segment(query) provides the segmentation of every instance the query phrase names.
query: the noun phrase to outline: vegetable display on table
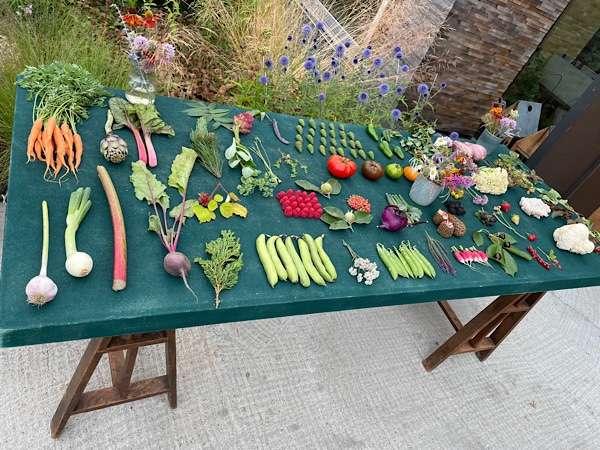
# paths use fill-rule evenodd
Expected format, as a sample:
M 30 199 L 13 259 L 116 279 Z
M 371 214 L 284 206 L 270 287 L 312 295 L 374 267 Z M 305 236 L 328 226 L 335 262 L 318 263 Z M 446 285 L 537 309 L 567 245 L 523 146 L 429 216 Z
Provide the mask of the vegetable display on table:
M 30 280 L 27 284 L 25 290 L 27 298 L 27 302 L 40 307 L 53 300 L 57 294 L 58 288 L 54 281 L 48 277 L 47 273 L 49 242 L 49 229 L 48 206 L 46 201 L 43 201 L 41 206 L 42 208 L 42 222 L 43 238 L 42 249 L 41 266 L 39 274 Z
M 323 235 L 315 238 L 307 234 L 296 238 L 299 252 L 296 249 L 292 240 L 292 236 L 287 236 L 284 241 L 282 236 L 267 236 L 261 233 L 256 240 L 257 253 L 266 275 L 269 284 L 272 288 L 280 281 L 289 281 L 294 284 L 299 282 L 304 287 L 309 287 L 312 281 L 321 286 L 325 286 L 327 282 L 334 282 L 338 276 L 336 270 L 325 250 L 323 244 Z
M 91 207 L 91 199 L 90 201 L 91 188 L 79 188 L 71 193 L 68 208 L 66 219 L 65 240 L 65 245 L 66 257 L 65 268 L 70 275 L 76 277 L 85 277 L 92 271 L 93 265 L 93 260 L 89 254 L 77 250 L 76 239 L 76 234 L 80 225 L 86 216 Z
M 221 302 L 220 294 L 224 290 L 233 288 L 238 283 L 238 276 L 243 266 L 243 252 L 242 254 L 239 238 L 230 230 L 221 230 L 221 237 L 206 243 L 205 249 L 210 259 L 195 258 L 193 261 L 199 264 L 213 287 L 215 292 L 215 308 L 218 308 Z
M 88 117 L 88 108 L 101 105 L 108 93 L 94 77 L 79 65 L 55 62 L 38 67 L 27 67 L 17 81 L 18 85 L 28 90 L 28 98 L 33 101 L 33 123 L 27 142 L 27 161 L 39 160 L 46 163 L 45 179 L 49 172 L 56 179 L 64 168 L 66 176 L 69 172 L 75 175 L 80 165 L 83 153 L 83 143 L 75 125 Z
M 167 211 L 170 205 L 170 198 L 166 191 L 167 187 L 153 175 L 142 161 L 133 162 L 130 180 L 134 187 L 136 199 L 146 201 L 155 211 L 149 218 L 149 230 L 157 233 L 162 244 L 168 252 L 163 259 L 163 269 L 172 276 L 181 277 L 186 287 L 196 299 L 196 295 L 189 285 L 187 279 L 191 269 L 191 264 L 187 256 L 177 250 L 180 235 L 186 217 L 191 217 L 193 212 L 190 208 L 186 208 L 186 197 L 188 181 L 196 159 L 196 152 L 183 147 L 181 152 L 175 158 L 171 166 L 171 170 L 168 180 L 168 186 L 177 189 L 182 199 L 180 205 L 173 207 L 178 209 L 178 214 L 170 226 L 167 216 Z
M 118 195 L 108 171 L 102 166 L 97 166 L 97 172 L 106 196 L 110 211 L 113 230 L 113 279 L 112 290 L 117 291 L 125 289 L 127 278 L 127 248 L 125 222 Z

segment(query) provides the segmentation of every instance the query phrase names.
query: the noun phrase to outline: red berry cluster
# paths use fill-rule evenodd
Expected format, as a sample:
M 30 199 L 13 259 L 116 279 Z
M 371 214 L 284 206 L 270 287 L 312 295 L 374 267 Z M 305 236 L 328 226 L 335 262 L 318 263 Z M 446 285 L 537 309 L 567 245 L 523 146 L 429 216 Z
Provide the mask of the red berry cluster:
M 597 246 L 594 250 L 595 253 L 600 254 L 600 246 Z
M 278 192 L 276 196 L 280 203 L 283 212 L 286 217 L 317 218 L 317 219 L 321 217 L 323 210 L 314 191 L 309 193 L 304 191 L 288 189 L 290 190 Z
M 532 246 L 528 246 L 527 250 L 536 262 L 547 270 L 551 270 L 551 264 L 544 260 L 537 252 Z

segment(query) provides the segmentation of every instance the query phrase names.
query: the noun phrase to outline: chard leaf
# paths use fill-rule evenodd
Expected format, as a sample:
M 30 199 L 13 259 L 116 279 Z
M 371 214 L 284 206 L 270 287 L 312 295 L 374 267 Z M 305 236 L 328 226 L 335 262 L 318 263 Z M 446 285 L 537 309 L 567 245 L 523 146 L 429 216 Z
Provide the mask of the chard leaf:
M 193 207 L 198 204 L 198 199 L 190 199 L 185 201 L 185 206 L 183 214 L 184 219 L 193 217 L 194 215 Z M 173 218 L 178 218 L 181 212 L 182 202 L 172 208 L 169 213 L 169 216 Z
M 172 136 L 175 134 L 173 128 L 162 120 L 159 115 L 158 111 L 154 105 L 147 105 L 138 104 L 130 106 L 130 111 L 135 112 L 140 122 L 142 129 L 147 132 L 155 134 L 162 134 Z
M 166 191 L 166 186 L 156 178 L 156 176 L 150 172 L 142 161 L 137 161 L 132 164 L 132 173 L 130 177 L 130 180 L 134 187 L 135 195 L 138 200 L 146 200 L 149 205 L 157 203 L 165 208 L 169 208 L 169 197 Z
M 182 147 L 181 153 L 176 156 L 171 166 L 171 172 L 168 181 L 168 186 L 175 188 L 183 195 L 186 189 L 193 166 L 197 156 L 196 152 L 190 148 Z
M 129 109 L 131 105 L 128 101 L 122 98 L 114 97 L 109 99 L 108 105 L 114 120 L 112 127 L 113 130 L 119 129 L 128 126 L 134 126 L 139 127 L 139 123 L 135 114 L 131 114 Z

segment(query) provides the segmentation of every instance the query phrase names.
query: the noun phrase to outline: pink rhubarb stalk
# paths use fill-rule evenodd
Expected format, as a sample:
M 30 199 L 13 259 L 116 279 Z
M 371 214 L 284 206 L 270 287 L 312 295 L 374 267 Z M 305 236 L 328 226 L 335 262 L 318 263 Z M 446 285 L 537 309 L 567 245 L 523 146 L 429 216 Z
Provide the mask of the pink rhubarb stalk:
M 127 277 L 127 253 L 126 234 L 124 218 L 118 196 L 109 174 L 105 167 L 101 166 L 97 166 L 97 172 L 106 195 L 110 210 L 113 228 L 114 242 L 113 277 L 113 283 L 112 290 L 117 291 L 125 289 Z
M 146 164 L 148 164 L 148 156 L 146 151 L 146 147 L 143 139 L 139 130 L 133 126 L 129 128 L 133 133 L 138 151 L 138 158 Z
M 151 132 L 143 129 L 143 135 L 146 149 L 147 153 L 147 164 L 151 167 L 157 167 L 157 156 L 153 144 L 151 140 Z

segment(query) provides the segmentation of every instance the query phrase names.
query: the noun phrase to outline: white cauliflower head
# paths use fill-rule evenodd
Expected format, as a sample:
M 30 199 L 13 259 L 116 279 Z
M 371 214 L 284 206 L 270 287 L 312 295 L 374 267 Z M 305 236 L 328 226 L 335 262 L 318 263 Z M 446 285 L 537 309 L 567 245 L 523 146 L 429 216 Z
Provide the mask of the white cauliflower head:
M 522 197 L 520 201 L 520 206 L 523 211 L 530 216 L 537 217 L 535 218 L 539 219 L 543 217 L 547 217 L 550 213 L 551 209 L 545 202 L 538 198 L 534 198 Z
M 569 224 L 558 228 L 554 231 L 553 236 L 557 246 L 560 249 L 569 251 L 578 254 L 585 254 L 592 253 L 595 247 L 593 243 L 589 238 L 589 229 L 585 224 L 579 223 L 574 224 Z

